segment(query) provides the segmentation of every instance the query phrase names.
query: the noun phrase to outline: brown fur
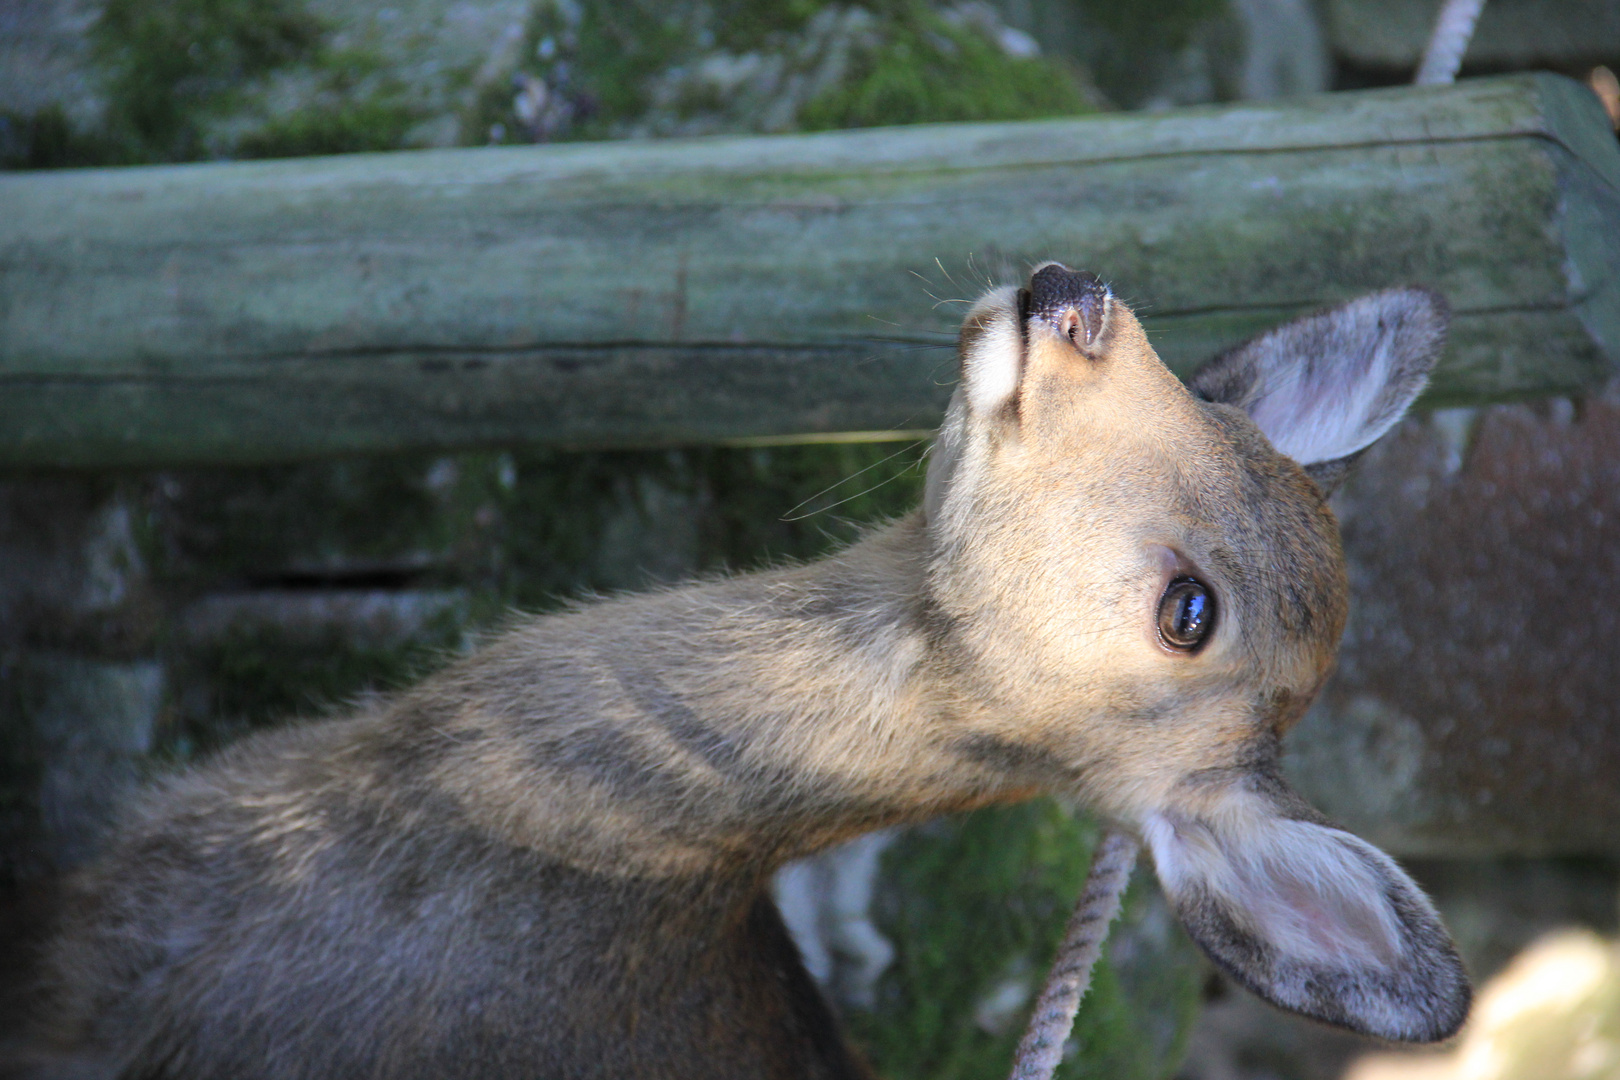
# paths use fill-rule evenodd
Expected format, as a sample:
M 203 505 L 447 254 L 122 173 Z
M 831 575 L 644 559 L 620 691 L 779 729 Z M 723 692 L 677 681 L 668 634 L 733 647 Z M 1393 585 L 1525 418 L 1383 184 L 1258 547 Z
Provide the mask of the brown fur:
M 253 739 L 148 794 L 102 862 L 83 875 L 56 949 L 41 1071 L 107 1077 L 533 1076 L 856 1077 L 866 1073 L 843 1044 L 763 888 L 777 866 L 865 831 L 1052 789 L 1072 793 L 1146 835 L 1189 928 L 1219 962 L 1286 1006 L 1394 1037 L 1436 1038 L 1459 1023 L 1467 988 L 1431 909 L 1399 871 L 1354 848 L 1343 895 L 1306 895 L 1300 918 L 1343 930 L 1359 966 L 1323 990 L 1322 958 L 1289 954 L 1298 936 L 1286 928 L 1273 940 L 1249 915 L 1276 907 L 1270 884 L 1288 877 L 1295 847 L 1341 842 L 1274 779 L 1275 744 L 1325 678 L 1344 621 L 1346 586 L 1335 524 L 1318 487 L 1234 405 L 1196 399 L 1158 362 L 1131 312 L 1096 286 L 1065 308 L 1074 281 L 1048 270 L 1037 297 L 1002 289 L 980 302 L 963 327 L 964 380 L 937 447 L 927 506 L 821 563 L 603 602 L 526 623 L 373 714 Z M 1166 582 L 1188 572 L 1211 584 L 1220 605 L 1213 639 L 1193 656 L 1158 641 L 1154 614 Z

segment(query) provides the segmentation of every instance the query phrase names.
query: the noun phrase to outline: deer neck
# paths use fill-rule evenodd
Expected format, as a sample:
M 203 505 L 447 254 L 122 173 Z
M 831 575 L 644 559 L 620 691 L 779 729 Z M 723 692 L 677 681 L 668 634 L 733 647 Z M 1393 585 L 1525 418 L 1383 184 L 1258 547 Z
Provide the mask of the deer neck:
M 451 796 L 473 822 L 513 843 L 595 872 L 639 876 L 675 876 L 733 870 L 758 873 L 873 829 L 1027 794 L 1001 762 L 987 759 L 959 734 L 961 714 L 974 708 L 927 589 L 928 537 L 920 514 L 913 514 L 830 559 L 809 565 L 633 597 L 531 622 L 400 702 L 388 723 L 395 736 L 443 747 L 428 769 L 433 787 Z

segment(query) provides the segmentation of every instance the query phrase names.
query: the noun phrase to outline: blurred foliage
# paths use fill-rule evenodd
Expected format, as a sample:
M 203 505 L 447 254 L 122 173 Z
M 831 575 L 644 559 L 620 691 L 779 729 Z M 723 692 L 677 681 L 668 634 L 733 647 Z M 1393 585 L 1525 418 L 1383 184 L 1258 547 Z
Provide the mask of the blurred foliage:
M 971 26 L 949 23 L 922 6 L 909 6 L 894 21 L 881 50 L 871 50 L 855 60 L 850 78 L 809 101 L 800 115 L 800 126 L 808 130 L 860 127 L 902 123 L 1023 119 L 1094 111 L 1073 71 L 1044 57 L 1010 55 L 984 33 Z
M 820 0 L 537 0 L 517 49 L 498 48 L 480 64 L 443 73 L 444 86 L 426 96 L 401 73 L 434 42 L 402 35 L 387 54 L 339 42 L 344 28 L 332 15 L 313 15 L 309 0 L 108 0 L 90 31 L 94 81 L 104 89 L 106 113 L 95 127 L 75 127 L 60 108 L 0 117 L 0 168 L 29 168 L 386 150 L 417 144 L 428 120 L 447 119 L 463 143 L 520 142 L 732 132 L 809 130 L 935 121 L 1017 119 L 1089 112 L 1108 101 L 1132 107 L 1161 89 L 1189 48 L 1222 55 L 1228 68 L 1241 58 L 1226 0 L 1167 0 L 1150 6 L 1095 0 L 870 1 L 856 6 Z
M 188 160 L 202 155 L 200 119 L 236 104 L 247 85 L 281 67 L 313 58 L 325 29 L 294 0 L 108 0 L 91 32 L 95 55 L 102 65 L 109 99 L 108 131 L 132 139 L 131 155 L 148 160 Z
M 36 169 L 132 163 L 129 149 L 108 138 L 101 132 L 87 131 L 73 124 L 61 106 L 53 105 L 30 114 L 0 111 L 0 169 Z
M 880 0 L 859 6 L 805 0 L 773 5 L 751 0 L 660 2 L 651 0 L 600 0 L 584 5 L 541 3 L 531 23 L 515 95 L 488 87 L 471 128 L 491 131 L 493 141 L 800 130 L 973 119 L 1018 119 L 1093 111 L 1082 74 L 1075 66 L 1041 56 L 1033 38 L 1007 25 L 991 4 L 932 5 L 919 0 Z
M 1099 88 L 1115 103 L 1125 108 L 1138 106 L 1164 76 L 1164 72 L 1199 35 L 1222 30 L 1229 15 L 1228 0 L 1158 0 L 1153 4 L 1121 3 L 1116 0 L 1059 0 L 1051 5 L 1070 8 L 1074 30 L 1053 45 L 1087 67 Z M 1241 54 L 1243 43 L 1228 38 L 1217 40 L 1217 46 Z
M 175 162 L 220 157 L 281 157 L 402 148 L 420 112 L 406 103 L 403 85 L 382 68 L 380 58 L 363 50 L 331 48 L 332 26 L 308 12 L 303 0 L 108 0 L 89 30 L 92 77 L 105 94 L 106 108 L 98 125 L 75 126 L 58 105 L 30 115 L 0 114 L 0 168 L 42 168 Z M 265 106 L 280 78 L 301 79 L 298 109 L 278 111 Z
M 243 158 L 278 158 L 358 152 L 371 152 L 398 149 L 415 120 L 415 113 L 402 105 L 383 102 L 365 102 L 348 107 L 314 110 L 271 119 L 260 129 L 246 134 L 236 146 L 236 154 Z
M 317 87 L 306 107 L 283 114 L 271 114 L 249 128 L 230 146 L 232 155 L 244 158 L 270 158 L 396 150 L 407 146 L 410 131 L 421 118 L 419 110 L 406 101 L 401 87 L 390 77 L 366 79 L 377 67 L 374 59 L 360 52 L 331 53 L 322 58 Z M 363 81 L 366 85 L 363 92 L 356 91 Z

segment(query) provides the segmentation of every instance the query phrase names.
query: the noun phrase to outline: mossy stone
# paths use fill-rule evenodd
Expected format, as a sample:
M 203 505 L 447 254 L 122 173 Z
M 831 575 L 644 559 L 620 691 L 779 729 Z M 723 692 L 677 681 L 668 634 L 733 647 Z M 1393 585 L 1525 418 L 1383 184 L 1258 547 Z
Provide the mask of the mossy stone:
M 1098 830 L 1090 820 L 1073 815 L 1048 798 L 1017 805 L 989 808 L 908 831 L 885 853 L 873 920 L 895 946 L 896 960 L 879 980 L 874 1009 L 851 1014 L 852 1028 L 882 1075 L 898 1080 L 989 1080 L 1006 1075 L 1027 1017 L 1085 877 Z M 1185 1036 L 1197 1011 L 1202 972 L 1195 950 L 1176 925 L 1144 866 L 1136 874 L 1075 1024 L 1072 1046 L 1057 1074 L 1067 1079 L 1145 1080 L 1168 1076 L 1179 1062 Z

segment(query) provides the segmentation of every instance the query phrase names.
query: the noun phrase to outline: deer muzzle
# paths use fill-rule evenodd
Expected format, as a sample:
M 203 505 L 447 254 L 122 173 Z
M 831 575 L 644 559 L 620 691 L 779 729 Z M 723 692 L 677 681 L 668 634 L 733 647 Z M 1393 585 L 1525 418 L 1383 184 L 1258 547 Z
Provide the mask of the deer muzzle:
M 1081 349 L 1090 348 L 1102 331 L 1110 296 L 1108 288 L 1096 275 L 1083 271 L 1075 271 L 1059 263 L 1047 263 L 1032 275 L 1027 292 L 1027 318 L 1038 318 L 1047 323 Z

